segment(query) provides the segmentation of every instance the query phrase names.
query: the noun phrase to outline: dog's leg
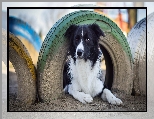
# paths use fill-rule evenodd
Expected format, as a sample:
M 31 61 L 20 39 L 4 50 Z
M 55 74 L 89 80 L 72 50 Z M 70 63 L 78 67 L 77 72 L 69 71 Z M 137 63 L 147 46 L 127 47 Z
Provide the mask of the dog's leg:
M 68 93 L 74 97 L 76 99 L 85 104 L 87 103 L 85 102 L 89 103 L 93 101 L 93 99 L 90 94 L 85 94 L 84 92 L 80 92 L 80 91 L 74 89 L 72 85 L 69 85 Z
M 112 104 L 118 105 L 122 104 L 122 101 L 118 98 L 115 97 L 111 92 L 111 91 L 105 88 L 103 91 L 103 92 L 101 96 L 101 98 L 105 101 L 107 101 Z

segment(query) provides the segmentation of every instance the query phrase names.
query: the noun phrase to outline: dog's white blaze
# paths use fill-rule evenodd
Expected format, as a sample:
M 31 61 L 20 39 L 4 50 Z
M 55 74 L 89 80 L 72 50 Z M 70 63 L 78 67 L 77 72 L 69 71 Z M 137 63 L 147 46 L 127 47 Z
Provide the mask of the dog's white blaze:
M 76 89 L 75 90 L 84 92 L 85 94 L 89 94 L 93 97 L 95 97 L 98 93 L 102 91 L 103 87 L 103 82 L 98 79 L 98 75 L 100 68 L 100 63 L 98 60 L 93 68 L 91 68 L 91 63 L 88 59 L 86 62 L 82 59 L 78 59 L 77 58 L 76 63 L 75 65 L 73 60 L 72 59 L 70 65 L 72 77 L 73 77 L 72 84 L 72 89 Z
M 81 35 L 83 36 L 83 26 L 82 29 Z
M 84 51 L 84 48 L 82 38 L 81 41 L 77 47 L 76 50 L 76 59 L 77 57 L 77 51 L 80 49 Z

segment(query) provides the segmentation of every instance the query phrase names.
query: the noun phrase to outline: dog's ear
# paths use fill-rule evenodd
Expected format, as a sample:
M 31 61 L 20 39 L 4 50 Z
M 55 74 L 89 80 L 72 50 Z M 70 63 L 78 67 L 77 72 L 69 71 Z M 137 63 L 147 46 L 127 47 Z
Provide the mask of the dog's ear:
M 67 39 L 70 39 L 71 37 L 74 33 L 77 28 L 77 25 L 70 25 L 68 29 L 66 31 L 64 35 Z
M 99 39 L 100 35 L 101 36 L 105 37 L 105 34 L 104 33 L 97 24 L 93 24 L 89 26 L 95 33 Z

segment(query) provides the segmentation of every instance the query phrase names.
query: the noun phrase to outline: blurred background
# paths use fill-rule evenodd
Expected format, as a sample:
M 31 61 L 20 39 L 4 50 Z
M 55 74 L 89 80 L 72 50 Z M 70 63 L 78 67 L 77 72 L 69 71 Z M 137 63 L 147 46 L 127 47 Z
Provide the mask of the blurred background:
M 75 9 L 19 9 L 10 9 L 9 14 L 10 16 L 14 16 L 23 20 L 26 22 L 41 36 L 42 40 L 43 40 L 46 35 L 55 22 L 62 17 L 67 14 L 71 12 L 76 11 Z M 62 7 L 75 6 L 81 4 L 98 5 L 96 6 L 105 7 L 148 7 L 147 11 L 147 15 L 154 11 L 153 4 L 154 6 L 154 1 L 153 3 L 149 2 L 87 2 L 89 3 L 83 2 L 42 2 L 44 3 L 38 2 L 32 2 L 28 3 L 16 2 L 3 2 L 2 5 L 3 16 L 2 17 L 4 22 L 3 26 L 4 27 L 6 28 L 5 24 L 6 20 L 7 8 L 8 6 L 17 7 L 27 7 L 25 6 L 34 7 L 57 7 L 64 6 Z M 105 9 L 90 9 L 93 11 L 98 12 L 107 16 L 117 23 L 118 25 L 122 30 L 126 36 L 129 31 L 137 21 L 141 20 L 142 18 L 146 17 L 146 10 L 144 9 L 136 9 L 138 10 L 132 9 L 124 9 L 126 8 L 120 9 L 107 9 L 103 8 Z
M 50 29 L 60 18 L 69 13 L 74 11 L 81 10 L 79 9 L 43 9 L 46 7 L 61 7 L 82 6 L 97 6 L 104 7 L 104 9 L 88 9 L 90 10 L 104 15 L 108 17 L 116 23 L 121 29 L 126 37 L 128 33 L 135 24 L 140 20 L 146 17 L 146 9 L 125 9 L 125 7 L 148 7 L 147 11 L 147 15 L 153 12 L 154 10 L 154 2 L 25 2 L 27 3 L 21 2 L 2 2 L 2 27 L 6 29 L 7 29 L 7 7 L 45 7 L 42 9 L 10 9 L 9 12 L 9 16 L 13 16 L 22 20 L 28 23 L 36 32 L 40 37 L 43 43 L 43 41 L 46 35 Z M 30 54 L 35 65 L 36 66 L 39 53 L 39 52 L 35 50 L 34 46 L 29 42 L 25 39 L 20 36 L 18 36 L 22 41 L 27 48 Z M 105 7 L 123 7 L 123 9 L 105 9 Z M 13 69 L 13 68 L 10 63 L 10 70 Z

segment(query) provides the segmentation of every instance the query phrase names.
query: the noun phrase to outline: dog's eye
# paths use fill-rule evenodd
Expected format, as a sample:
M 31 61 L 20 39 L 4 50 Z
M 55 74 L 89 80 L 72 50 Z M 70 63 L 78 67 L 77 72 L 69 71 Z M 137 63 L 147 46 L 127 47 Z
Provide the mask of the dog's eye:
M 87 38 L 86 41 L 87 42 L 90 40 Z
M 80 36 L 78 34 L 76 37 L 75 35 L 75 40 L 78 41 L 80 40 Z

